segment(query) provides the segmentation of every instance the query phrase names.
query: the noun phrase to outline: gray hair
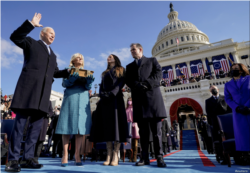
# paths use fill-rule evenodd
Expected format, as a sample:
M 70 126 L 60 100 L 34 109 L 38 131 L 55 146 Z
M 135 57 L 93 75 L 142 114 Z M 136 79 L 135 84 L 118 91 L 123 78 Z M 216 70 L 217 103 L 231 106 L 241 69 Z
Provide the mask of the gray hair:
M 47 28 L 48 30 L 49 28 L 55 30 L 53 28 L 49 27 L 46 27 L 42 28 L 42 29 L 39 35 L 39 39 L 42 40 L 42 35 L 41 37 L 42 32 L 45 33 L 47 32 Z

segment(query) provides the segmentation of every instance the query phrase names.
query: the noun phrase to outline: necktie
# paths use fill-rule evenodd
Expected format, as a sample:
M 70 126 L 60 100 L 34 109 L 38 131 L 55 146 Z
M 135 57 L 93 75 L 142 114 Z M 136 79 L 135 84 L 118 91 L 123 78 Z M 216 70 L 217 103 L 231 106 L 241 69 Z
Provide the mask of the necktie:
M 48 45 L 47 46 L 49 54 L 50 56 L 50 49 Z

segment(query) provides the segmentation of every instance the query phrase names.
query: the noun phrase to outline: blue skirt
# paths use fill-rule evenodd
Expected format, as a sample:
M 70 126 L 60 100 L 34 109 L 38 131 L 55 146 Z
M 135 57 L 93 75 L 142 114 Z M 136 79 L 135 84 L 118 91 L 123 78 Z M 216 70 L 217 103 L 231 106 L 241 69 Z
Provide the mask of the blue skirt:
M 75 85 L 73 86 L 65 89 L 64 94 L 64 96 L 62 104 L 58 121 L 55 134 L 60 134 L 71 135 L 78 134 L 83 135 L 90 134 L 90 130 L 92 125 L 91 111 L 90 109 L 89 92 L 81 85 Z

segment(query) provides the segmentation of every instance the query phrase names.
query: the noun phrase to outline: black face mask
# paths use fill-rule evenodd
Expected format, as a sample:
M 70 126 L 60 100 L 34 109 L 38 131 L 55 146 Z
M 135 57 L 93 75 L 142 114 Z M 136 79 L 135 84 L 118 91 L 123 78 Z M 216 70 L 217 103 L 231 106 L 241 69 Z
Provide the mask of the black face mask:
M 238 77 L 240 75 L 239 70 L 232 70 L 231 73 L 233 77 Z
M 213 95 L 217 95 L 218 93 L 218 91 L 216 89 L 212 89 L 211 92 Z

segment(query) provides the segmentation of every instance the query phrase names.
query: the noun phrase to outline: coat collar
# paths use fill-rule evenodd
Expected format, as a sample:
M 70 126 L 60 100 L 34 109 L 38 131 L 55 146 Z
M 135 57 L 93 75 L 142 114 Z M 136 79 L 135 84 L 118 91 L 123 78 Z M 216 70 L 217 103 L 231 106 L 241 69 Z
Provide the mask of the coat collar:
M 144 63 L 145 63 L 147 58 L 143 55 L 141 59 L 141 62 L 140 67 L 142 67 Z

